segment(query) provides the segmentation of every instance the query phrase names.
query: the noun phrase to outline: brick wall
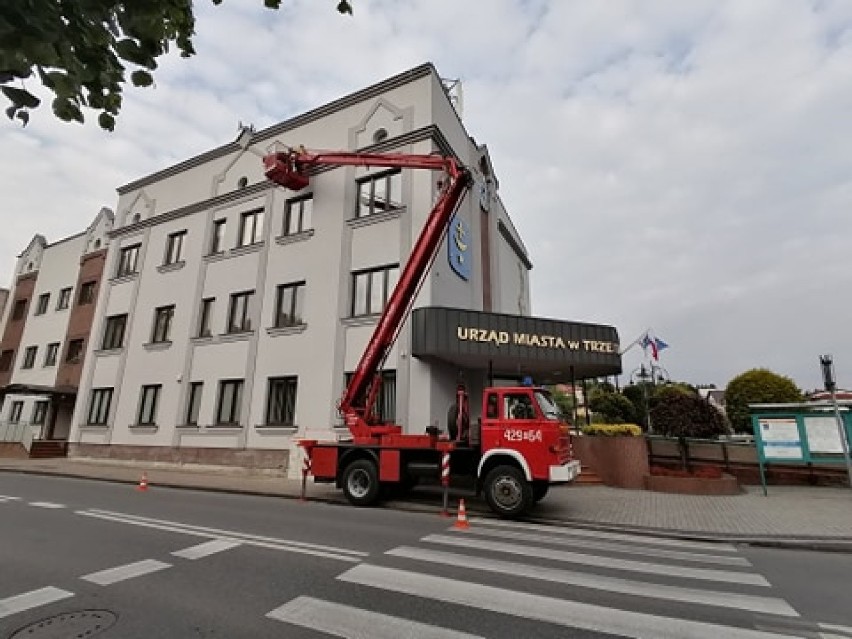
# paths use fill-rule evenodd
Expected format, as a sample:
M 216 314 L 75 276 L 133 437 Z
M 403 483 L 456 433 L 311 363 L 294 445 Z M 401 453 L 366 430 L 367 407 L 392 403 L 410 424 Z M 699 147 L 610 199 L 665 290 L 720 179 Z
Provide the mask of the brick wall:
M 83 256 L 80 262 L 80 267 L 68 326 L 66 334 L 65 347 L 57 374 L 56 387 L 78 387 L 81 377 L 84 359 L 96 310 L 96 304 L 107 254 L 106 248 Z M 69 342 L 77 339 L 84 339 L 84 349 L 78 361 L 68 363 L 66 355 Z M 94 299 L 90 304 L 78 304 L 80 290 L 82 283 L 96 281 Z
M 644 478 L 649 472 L 647 445 L 644 437 L 575 436 L 572 440 L 575 456 L 597 474 L 606 485 L 632 489 L 644 489 Z
M 5 386 L 10 382 L 15 363 L 18 359 L 22 337 L 30 307 L 34 303 L 32 299 L 37 278 L 37 272 L 32 272 L 19 277 L 16 283 L 14 291 L 8 301 L 10 308 L 7 322 L 0 346 L 0 352 L 13 349 L 15 353 L 12 364 L 7 371 L 0 371 L 0 387 Z M 27 310 L 25 315 L 22 319 L 14 320 L 12 314 L 15 304 L 22 299 L 27 300 Z

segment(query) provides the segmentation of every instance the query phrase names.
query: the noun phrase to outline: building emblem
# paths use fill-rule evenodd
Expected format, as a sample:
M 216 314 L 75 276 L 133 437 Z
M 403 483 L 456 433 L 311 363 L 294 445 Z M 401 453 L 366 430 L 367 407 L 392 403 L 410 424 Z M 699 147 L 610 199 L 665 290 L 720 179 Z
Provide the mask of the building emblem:
M 458 214 L 452 219 L 448 233 L 448 256 L 450 265 L 454 272 L 462 279 L 466 281 L 470 279 L 472 268 L 472 259 L 470 253 L 471 236 L 470 227 Z

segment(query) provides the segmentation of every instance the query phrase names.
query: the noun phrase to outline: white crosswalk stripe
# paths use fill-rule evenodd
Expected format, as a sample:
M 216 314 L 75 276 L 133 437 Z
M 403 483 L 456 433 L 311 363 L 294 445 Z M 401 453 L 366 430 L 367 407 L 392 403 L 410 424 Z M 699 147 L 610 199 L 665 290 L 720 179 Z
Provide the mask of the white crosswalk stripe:
M 822 639 L 852 639 L 852 626 L 847 626 L 835 624 L 823 623 L 818 624 L 821 631 L 821 635 Z
M 597 540 L 610 540 L 627 543 L 636 543 L 648 546 L 661 546 L 700 551 L 725 552 L 736 553 L 737 549 L 733 545 L 726 543 L 704 542 L 626 533 L 617 533 L 572 527 L 537 524 L 508 521 L 475 518 L 470 520 L 472 526 L 479 528 L 479 526 L 540 531 L 572 537 L 585 537 Z
M 492 559 L 485 559 L 473 556 L 412 548 L 402 546 L 387 552 L 394 557 L 403 557 L 433 564 L 442 564 L 507 575 L 511 575 L 617 593 L 683 602 L 691 602 L 727 608 L 737 608 L 754 612 L 791 616 L 797 616 L 796 611 L 783 600 L 776 598 L 672 586 L 629 580 L 573 571 Z
M 392 616 L 304 596 L 301 596 L 268 613 L 267 617 L 347 639 L 397 639 L 401 638 L 416 639 L 483 639 L 478 636 Z
M 563 628 L 552 636 L 570 636 L 572 630 L 604 633 L 608 635 L 652 639 L 777 639 L 794 636 L 832 637 L 842 632 L 841 627 L 805 621 L 785 599 L 771 596 L 771 586 L 732 545 L 700 542 L 669 543 L 678 540 L 612 533 L 595 540 L 570 528 L 477 519 L 470 530 L 425 535 L 417 545 L 399 546 L 386 551 L 383 559 L 366 561 L 338 575 L 337 580 L 357 588 L 334 593 L 340 602 L 301 596 L 268 613 L 269 618 L 299 626 L 310 627 L 338 637 L 468 637 L 446 622 L 466 617 L 447 612 L 441 616 L 445 629 L 386 613 L 381 596 L 362 608 L 346 599 L 354 594 L 356 602 L 364 602 L 364 588 L 415 597 L 430 605 L 455 605 Z M 514 637 L 511 624 L 505 626 L 505 636 Z M 714 622 L 724 610 L 727 622 Z
M 440 535 L 436 534 L 423 537 L 424 542 L 474 549 L 487 550 L 502 553 L 543 558 L 609 569 L 713 581 L 746 584 L 767 587 L 771 585 L 760 575 L 747 572 L 699 568 L 621 559 L 525 545 L 489 541 L 464 535 Z
M 589 541 L 585 539 L 559 538 L 552 535 L 532 534 L 502 530 L 489 530 L 488 528 L 475 531 L 478 536 L 492 537 L 538 543 L 547 543 L 553 545 L 599 550 L 628 554 L 712 564 L 750 567 L 750 562 L 744 557 L 729 555 L 716 555 L 646 547 L 621 543 Z
M 362 564 L 347 571 L 338 577 L 341 581 L 480 609 L 568 627 L 643 639 L 717 639 L 722 636 L 728 639 L 777 639 L 790 636 L 728 626 L 723 629 L 719 625 L 622 610 L 478 584 L 369 564 Z

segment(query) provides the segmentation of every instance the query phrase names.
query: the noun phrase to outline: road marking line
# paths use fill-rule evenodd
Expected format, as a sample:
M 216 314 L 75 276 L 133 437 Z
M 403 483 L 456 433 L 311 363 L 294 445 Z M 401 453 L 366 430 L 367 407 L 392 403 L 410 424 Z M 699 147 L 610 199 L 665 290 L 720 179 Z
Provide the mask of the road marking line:
M 234 539 L 248 545 L 333 559 L 346 562 L 357 563 L 370 553 L 301 542 L 260 536 L 237 532 L 178 523 L 170 521 L 153 519 L 92 509 L 88 511 L 75 511 L 80 515 L 121 523 L 214 539 Z
M 486 559 L 478 557 L 402 546 L 385 552 L 389 555 L 433 564 L 437 563 L 494 573 L 517 576 L 556 583 L 630 595 L 729 608 L 736 608 L 760 613 L 799 617 L 798 613 L 783 599 L 750 595 L 734 592 L 704 590 L 643 582 L 508 561 Z
M 15 496 L 0 495 L 0 499 L 4 501 L 18 501 L 22 498 Z
M 110 585 L 122 581 L 162 570 L 171 567 L 171 564 L 166 563 L 151 559 L 148 559 L 116 567 L 85 575 L 81 579 L 103 586 Z
M 39 501 L 35 502 L 29 502 L 30 507 L 31 506 L 49 509 L 62 509 L 66 507 L 64 505 L 51 502 L 44 502 Z
M 825 623 L 819 623 L 818 625 L 820 629 L 835 633 L 841 633 L 845 637 L 852 637 L 852 626 L 847 626 L 835 624 Z
M 538 547 L 488 541 L 466 536 L 433 534 L 422 538 L 422 542 L 440 544 L 541 558 L 570 563 L 586 565 L 617 570 L 712 581 L 716 581 L 770 587 L 769 582 L 762 576 L 754 573 L 679 566 L 597 556 Z
M 653 548 L 644 548 L 631 545 L 602 542 L 588 541 L 584 539 L 568 539 L 536 534 L 477 528 L 472 534 L 480 536 L 493 537 L 551 544 L 576 548 L 583 548 L 654 557 L 724 565 L 751 567 L 752 565 L 746 557 L 728 555 L 722 556 Z M 454 534 L 471 534 L 470 531 L 461 531 L 452 527 Z
M 241 545 L 241 542 L 235 540 L 220 539 L 202 543 L 182 550 L 170 553 L 175 556 L 191 560 L 195 560 L 201 558 L 227 550 Z
M 483 639 L 479 636 L 384 614 L 304 596 L 300 596 L 268 613 L 266 617 L 335 636 L 356 639 L 398 639 L 402 637 L 413 639 Z
M 341 581 L 410 595 L 568 627 L 641 639 L 719 639 L 790 639 L 789 635 L 762 632 L 745 628 L 707 623 L 622 610 L 450 579 L 367 564 L 361 564 L 336 577 Z
M 737 553 L 737 548 L 728 543 L 704 542 L 648 536 L 626 533 L 617 533 L 559 526 L 475 518 L 470 521 L 478 526 L 490 526 L 502 528 L 514 528 L 544 531 L 564 535 L 597 539 L 607 539 L 656 546 L 678 547 L 683 549 L 702 550 Z
M 71 592 L 53 587 L 45 587 L 0 600 L 0 618 L 30 609 L 65 599 L 75 595 Z

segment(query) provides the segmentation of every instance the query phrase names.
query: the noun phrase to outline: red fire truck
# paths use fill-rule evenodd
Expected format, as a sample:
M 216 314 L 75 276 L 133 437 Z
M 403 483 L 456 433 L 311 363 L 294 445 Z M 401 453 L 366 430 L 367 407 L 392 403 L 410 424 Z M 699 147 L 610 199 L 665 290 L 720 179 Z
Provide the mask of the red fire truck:
M 265 174 L 270 180 L 295 192 L 308 186 L 312 173 L 320 169 L 343 166 L 390 167 L 444 171 L 439 197 L 413 247 L 408 260 L 337 408 L 352 436 L 342 441 L 301 440 L 310 474 L 316 482 L 335 482 L 352 505 L 368 506 L 377 502 L 387 489 L 405 489 L 424 479 L 446 482 L 472 480 L 494 513 L 509 518 L 520 516 L 545 495 L 550 485 L 570 482 L 580 473 L 580 461 L 573 460 L 569 429 L 547 389 L 529 386 L 486 388 L 482 393 L 481 419 L 471 424 L 467 392 L 459 386 L 446 433 L 429 426 L 424 434 L 404 433 L 401 425 L 381 423 L 374 411 L 381 383 L 381 370 L 433 263 L 447 229 L 472 180 L 470 172 L 453 157 L 437 155 L 309 151 L 302 147 L 269 154 L 264 158 Z

